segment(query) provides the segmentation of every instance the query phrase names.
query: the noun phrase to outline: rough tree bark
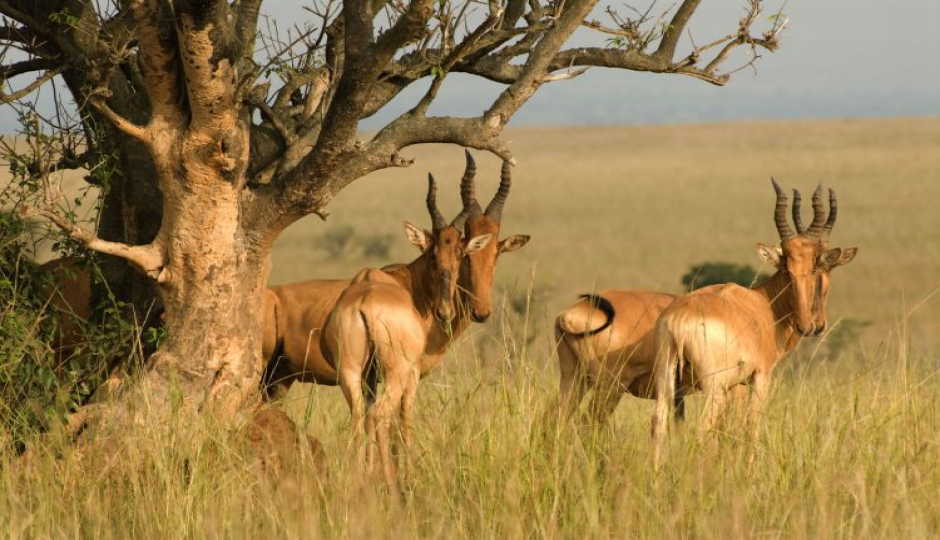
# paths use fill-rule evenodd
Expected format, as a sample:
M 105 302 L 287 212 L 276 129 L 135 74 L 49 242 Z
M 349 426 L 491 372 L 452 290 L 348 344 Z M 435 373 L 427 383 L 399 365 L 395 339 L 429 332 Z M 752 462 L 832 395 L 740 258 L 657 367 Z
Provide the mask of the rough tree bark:
M 47 189 L 22 212 L 46 217 L 89 248 L 126 260 L 152 282 L 162 301 L 168 336 L 133 389 L 127 390 L 115 406 L 98 407 L 102 417 L 122 423 L 141 409 L 128 406 L 146 402 L 150 413 L 214 410 L 221 419 L 236 419 L 257 400 L 262 369 L 261 348 L 262 302 L 272 242 L 285 227 L 312 212 L 324 217 L 331 198 L 352 181 L 379 169 L 411 165 L 399 151 L 417 143 L 452 143 L 489 151 L 514 164 L 511 152 L 499 135 L 512 116 L 544 83 L 574 78 L 591 66 L 687 75 L 722 86 L 732 73 L 718 70 L 739 46 L 753 53 L 743 64 L 753 63 L 758 49 L 774 50 L 786 20 L 777 16 L 760 36 L 750 34 L 761 14 L 760 0 L 750 0 L 733 33 L 677 55 L 680 39 L 700 1 L 687 0 L 661 14 L 626 18 L 609 11 L 609 26 L 589 18 L 597 0 L 540 3 L 536 0 L 492 0 L 485 4 L 450 1 L 321 0 L 313 4 L 319 21 L 284 40 L 256 36 L 261 0 L 117 0 L 111 5 L 90 0 L 0 0 L 0 38 L 25 58 L 1 58 L 0 79 L 35 73 L 19 90 L 0 94 L 0 103 L 14 103 L 61 74 L 81 119 L 75 126 L 96 160 L 113 157 L 121 174 L 105 197 L 104 218 L 97 233 L 79 227 L 64 216 Z M 466 118 L 427 116 L 449 72 L 463 72 L 507 85 L 481 116 Z M 356 139 L 359 121 L 378 112 L 410 84 L 428 78 L 431 86 L 415 105 L 366 141 Z M 609 46 L 562 48 L 573 32 L 583 26 L 610 38 Z M 50 163 L 49 152 L 36 152 L 36 175 L 45 181 L 52 170 L 68 166 L 68 159 Z M 267 80 L 273 71 L 281 75 L 280 87 Z M 270 56 L 267 62 L 259 60 L 258 46 Z

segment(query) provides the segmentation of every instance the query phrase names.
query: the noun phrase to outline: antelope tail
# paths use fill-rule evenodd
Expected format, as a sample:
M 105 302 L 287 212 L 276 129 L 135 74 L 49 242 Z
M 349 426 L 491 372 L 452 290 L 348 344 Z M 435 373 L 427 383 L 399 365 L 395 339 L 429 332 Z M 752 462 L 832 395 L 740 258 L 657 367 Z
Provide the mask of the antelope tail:
M 683 368 L 683 360 L 681 351 L 677 351 L 677 362 L 675 374 L 674 389 L 674 413 L 676 420 L 685 420 L 685 406 L 683 389 L 681 383 Z
M 615 309 L 611 302 L 602 296 L 593 294 L 583 294 L 578 297 L 583 300 L 587 300 L 592 309 L 588 314 L 579 309 L 580 303 L 559 315 L 556 320 L 556 328 L 559 333 L 575 337 L 589 337 L 604 331 L 612 325 L 616 314 Z M 595 328 L 590 328 L 593 322 L 601 320 L 592 315 L 598 311 L 604 316 L 603 323 Z
M 655 369 L 664 371 L 663 384 L 659 386 L 660 391 L 666 392 L 666 399 L 670 399 L 674 408 L 674 415 L 676 420 L 684 420 L 685 410 L 684 394 L 682 388 L 682 376 L 685 361 L 683 352 L 684 348 L 682 344 L 678 342 L 669 330 L 668 326 L 661 318 L 655 331 L 658 350 Z
M 265 394 L 270 398 L 274 398 L 277 393 L 277 388 L 283 381 L 281 372 L 278 368 L 281 360 L 284 355 L 284 335 L 286 323 L 286 318 L 280 306 L 280 302 L 275 300 L 272 307 L 273 312 L 275 343 L 270 354 L 265 363 L 262 375 L 263 388 L 265 389 Z
M 365 385 L 363 390 L 366 401 L 366 409 L 370 408 L 375 403 L 377 395 L 378 375 L 376 338 L 373 335 L 373 330 L 369 322 L 367 314 L 360 310 L 359 314 L 365 330 L 365 338 L 367 342 L 368 357 L 365 369 L 364 377 Z

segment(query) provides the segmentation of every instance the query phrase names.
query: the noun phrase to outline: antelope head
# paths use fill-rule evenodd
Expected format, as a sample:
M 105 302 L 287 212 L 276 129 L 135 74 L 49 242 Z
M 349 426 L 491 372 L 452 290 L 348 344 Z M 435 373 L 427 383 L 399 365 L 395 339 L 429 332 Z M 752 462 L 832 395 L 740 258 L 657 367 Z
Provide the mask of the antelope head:
M 498 258 L 500 254 L 514 251 L 524 246 L 531 238 L 527 235 L 512 235 L 502 240 L 489 242 L 479 250 L 468 254 L 469 264 L 461 266 L 462 282 L 468 284 L 469 308 L 471 319 L 475 322 L 484 322 L 491 315 L 492 309 L 491 293 Z M 464 211 L 467 215 L 465 225 L 465 233 L 467 237 L 473 238 L 485 235 L 497 240 L 500 230 L 502 211 L 509 194 L 511 183 L 511 171 L 509 162 L 503 161 L 500 184 L 496 194 L 484 211 L 476 198 L 474 179 L 476 171 L 476 164 L 469 151 L 465 151 L 466 159 L 466 168 L 461 183 L 461 195 Z
M 428 285 L 432 295 L 431 303 L 435 317 L 442 322 L 450 321 L 454 315 L 453 302 L 456 291 L 457 281 L 463 257 L 477 253 L 488 245 L 493 237 L 489 234 L 475 235 L 464 241 L 462 232 L 468 213 L 465 208 L 449 225 L 437 208 L 436 199 L 436 183 L 433 175 L 429 175 L 428 184 L 427 207 L 432 219 L 432 231 L 423 230 L 406 221 L 404 227 L 409 241 L 420 249 L 428 259 L 430 272 Z
M 818 186 L 812 198 L 814 219 L 808 228 L 804 228 L 800 211 L 801 197 L 799 190 L 795 190 L 792 211 L 794 230 L 788 222 L 786 214 L 788 203 L 786 195 L 777 183 L 772 179 L 773 186 L 776 193 L 775 223 L 781 242 L 779 246 L 757 245 L 760 258 L 776 267 L 779 273 L 783 273 L 789 283 L 782 294 L 791 309 L 790 317 L 797 332 L 804 336 L 819 335 L 826 329 L 826 305 L 829 289 L 830 272 L 836 267 L 847 264 L 855 257 L 858 248 L 829 248 L 829 238 L 835 223 L 838 211 L 835 192 L 829 188 L 829 213 L 827 218 L 824 209 L 822 185 Z

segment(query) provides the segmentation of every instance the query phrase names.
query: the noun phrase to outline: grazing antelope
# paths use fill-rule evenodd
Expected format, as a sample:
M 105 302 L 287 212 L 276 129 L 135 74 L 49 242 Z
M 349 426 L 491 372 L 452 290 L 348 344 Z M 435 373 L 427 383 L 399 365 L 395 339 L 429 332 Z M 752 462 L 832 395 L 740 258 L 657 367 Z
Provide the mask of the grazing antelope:
M 834 190 L 829 190 L 829 216 L 825 216 L 821 184 L 813 195 L 814 218 L 808 229 L 803 228 L 800 212 L 800 194 L 795 189 L 792 212 L 795 229 L 791 228 L 786 217 L 788 199 L 777 183 L 772 181 L 776 195 L 775 222 L 781 241 L 779 246 L 757 245 L 759 256 L 777 269 L 775 274 L 752 290 L 733 284 L 708 286 L 679 297 L 663 311 L 654 329 L 657 352 L 654 380 L 656 404 L 652 422 L 655 462 L 661 463 L 662 449 L 668 427 L 668 411 L 677 394 L 676 382 L 705 394 L 706 400 L 699 435 L 704 437 L 718 426 L 729 403 L 729 391 L 739 385 L 748 384 L 750 392 L 750 404 L 748 415 L 752 436 L 756 436 L 760 416 L 769 391 L 771 373 L 776 364 L 798 344 L 802 337 L 820 335 L 826 327 L 826 303 L 829 290 L 830 271 L 849 262 L 856 256 L 857 248 L 829 248 L 829 237 L 836 221 L 838 209 Z
M 267 291 L 263 357 L 270 360 L 265 373 L 266 386 L 271 394 L 284 392 L 294 381 L 333 385 L 339 384 L 338 374 L 326 359 L 320 345 L 321 330 L 341 294 L 351 283 L 347 280 L 311 280 L 272 287 Z M 530 240 L 528 235 L 512 235 L 498 242 L 503 208 L 510 192 L 511 174 L 508 164 L 504 163 L 498 191 L 484 211 L 475 197 L 476 165 L 470 153 L 465 151 L 466 167 L 461 183 L 461 195 L 466 215 L 463 232 L 468 239 L 490 233 L 494 240 L 462 260 L 458 279 L 459 299 L 457 313 L 448 332 L 435 328 L 429 337 L 422 361 L 422 376 L 436 367 L 450 343 L 459 336 L 471 321 L 484 322 L 491 314 L 491 291 L 499 255 L 522 248 Z M 391 265 L 383 269 L 390 273 L 406 271 L 404 265 Z
M 422 230 L 405 221 L 404 226 L 409 241 L 423 253 L 409 265 L 389 270 L 366 269 L 360 272 L 340 297 L 321 334 L 321 348 L 327 361 L 339 373 L 339 381 L 350 408 L 355 438 L 360 439 L 364 417 L 369 437 L 377 442 L 386 485 L 393 487 L 396 475 L 391 451 L 390 426 L 393 413 L 400 413 L 403 443 L 407 453 L 411 432 L 411 413 L 419 379 L 423 370 L 422 359 L 436 328 L 447 330 L 453 317 L 458 275 L 463 257 L 478 252 L 491 242 L 493 236 L 489 233 L 463 240 L 461 232 L 468 213 L 466 207 L 449 226 L 436 207 L 436 186 L 433 176 L 429 176 L 427 206 L 432 218 L 432 232 Z M 376 375 L 379 371 L 384 377 L 384 391 L 374 403 L 365 404 L 376 395 Z M 368 379 L 363 387 L 363 377 Z

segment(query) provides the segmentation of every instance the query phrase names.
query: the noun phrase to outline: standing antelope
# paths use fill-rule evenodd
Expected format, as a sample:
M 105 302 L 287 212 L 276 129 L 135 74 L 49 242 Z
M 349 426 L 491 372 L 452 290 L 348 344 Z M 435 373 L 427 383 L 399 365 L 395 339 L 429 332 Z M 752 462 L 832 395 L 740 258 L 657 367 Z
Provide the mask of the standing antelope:
M 760 416 L 769 391 L 771 373 L 775 365 L 798 344 L 803 336 L 819 336 L 826 327 L 826 304 L 831 270 L 849 262 L 856 256 L 857 248 L 828 248 L 829 238 L 837 217 L 837 203 L 834 191 L 829 189 L 829 216 L 825 216 L 821 184 L 813 195 L 814 218 L 808 229 L 803 228 L 800 212 L 800 194 L 795 189 L 792 212 L 795 232 L 786 218 L 787 197 L 776 182 L 772 181 L 776 196 L 775 222 L 781 241 L 779 246 L 757 245 L 759 256 L 777 269 L 775 274 L 752 290 L 733 284 L 708 286 L 680 297 L 663 311 L 656 325 L 655 338 L 658 352 L 654 377 L 656 404 L 652 422 L 655 462 L 661 462 L 663 444 L 667 433 L 669 408 L 675 399 L 677 380 L 690 389 L 702 391 L 707 397 L 700 427 L 700 437 L 704 437 L 716 427 L 723 417 L 729 401 L 729 391 L 737 385 L 748 384 L 750 391 L 750 408 L 748 415 L 752 436 L 756 436 Z
M 652 376 L 656 353 L 653 329 L 660 314 L 674 299 L 675 295 L 645 290 L 610 290 L 597 294 L 584 294 L 576 304 L 564 311 L 556 317 L 555 331 L 560 371 L 560 406 L 563 417 L 569 417 L 577 410 L 585 396 L 593 390 L 588 405 L 589 418 L 595 424 L 603 423 L 616 408 L 625 392 L 644 399 L 652 396 Z M 681 414 L 681 408 L 677 408 L 677 414 Z
M 356 439 L 360 439 L 365 415 L 365 428 L 370 438 L 377 441 L 386 485 L 393 486 L 396 474 L 391 452 L 390 427 L 392 414 L 400 413 L 404 447 L 407 453 L 411 431 L 411 412 L 423 366 L 422 358 L 436 328 L 449 328 L 453 315 L 457 281 L 462 257 L 481 251 L 494 237 L 489 233 L 463 240 L 461 232 L 469 211 L 466 207 L 449 226 L 436 207 L 436 186 L 433 176 L 429 176 L 427 206 L 432 219 L 432 232 L 422 230 L 407 222 L 403 223 L 409 241 L 421 250 L 422 255 L 406 266 L 388 270 L 367 269 L 360 272 L 340 297 L 321 334 L 321 349 L 329 365 L 338 372 L 341 387 L 350 407 L 351 419 Z M 374 403 L 365 404 L 376 395 L 376 372 L 384 376 L 384 391 Z M 363 377 L 368 379 L 363 388 Z
M 339 384 L 338 373 L 326 359 L 320 345 L 321 331 L 342 292 L 351 284 L 348 280 L 311 280 L 272 287 L 267 292 L 263 357 L 270 360 L 266 370 L 266 385 L 270 392 L 282 392 L 295 381 L 332 385 Z M 459 295 L 458 310 L 448 333 L 436 327 L 429 338 L 422 360 L 422 376 L 436 367 L 450 343 L 459 336 L 471 321 L 484 322 L 491 314 L 491 291 L 499 255 L 519 249 L 529 241 L 528 235 L 512 235 L 498 242 L 503 208 L 510 192 L 511 174 L 508 163 L 504 163 L 497 193 L 484 211 L 475 197 L 475 183 L 476 165 L 470 153 L 465 151 L 466 167 L 461 183 L 461 195 L 466 216 L 463 233 L 469 238 L 490 234 L 494 240 L 462 260 L 458 279 Z M 394 265 L 384 268 L 390 274 L 407 273 L 407 266 Z

